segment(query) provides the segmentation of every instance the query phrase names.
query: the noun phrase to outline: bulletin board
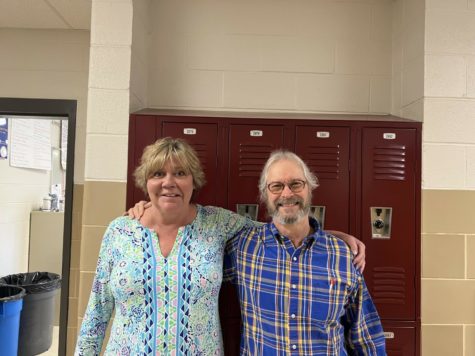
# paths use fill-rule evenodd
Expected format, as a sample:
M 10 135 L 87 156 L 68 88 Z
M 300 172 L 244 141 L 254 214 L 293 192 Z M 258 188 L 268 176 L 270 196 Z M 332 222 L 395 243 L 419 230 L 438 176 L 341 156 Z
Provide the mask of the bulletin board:
M 11 124 L 10 149 L 10 165 L 15 167 L 35 169 L 46 170 L 51 170 L 51 121 L 38 119 L 19 119 L 15 118 L 9 120 Z

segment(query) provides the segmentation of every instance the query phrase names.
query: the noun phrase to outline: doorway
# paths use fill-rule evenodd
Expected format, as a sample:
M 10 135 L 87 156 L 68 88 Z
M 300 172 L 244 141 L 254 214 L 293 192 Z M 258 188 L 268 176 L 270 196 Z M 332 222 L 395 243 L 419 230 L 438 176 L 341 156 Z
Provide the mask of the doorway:
M 11 137 L 14 129 L 16 142 L 9 141 L 4 142 L 5 133 L 0 137 L 1 155 L 0 166 L 8 180 L 4 189 L 9 189 L 11 184 L 10 203 L 0 198 L 0 205 L 12 206 L 11 201 L 22 201 L 15 196 L 21 196 L 25 200 L 25 190 L 32 189 L 32 181 L 36 181 L 35 177 L 46 182 L 48 186 L 48 196 L 56 194 L 57 201 L 54 206 L 48 204 L 48 200 L 29 204 L 15 204 L 20 207 L 10 220 L 1 221 L 7 226 L 11 226 L 14 222 L 23 229 L 29 229 L 28 223 L 16 222 L 14 217 L 41 211 L 52 214 L 56 212 L 62 221 L 63 229 L 59 237 L 58 246 L 54 246 L 62 256 L 57 256 L 62 281 L 61 285 L 59 307 L 59 330 L 57 350 L 58 355 L 66 355 L 68 308 L 68 300 L 71 248 L 73 193 L 74 161 L 77 100 L 0 98 L 0 118 L 7 128 L 7 137 Z M 33 143 L 42 144 L 43 136 L 37 132 L 47 133 L 49 129 L 44 127 L 49 127 L 52 133 L 53 138 L 50 143 L 50 156 L 48 160 L 47 153 L 40 156 L 37 148 L 28 146 Z M 30 142 L 27 135 L 32 123 L 38 123 L 40 128 L 34 132 Z M 24 268 L 19 273 L 26 272 L 23 261 L 22 266 L 18 265 L 12 268 Z M 3 267 L 5 271 L 15 263 L 11 260 L 9 266 Z M 28 140 L 27 144 L 21 144 L 22 138 Z M 24 182 L 20 179 L 23 173 L 26 177 Z M 50 159 L 50 166 L 44 163 Z M 16 143 L 16 150 L 11 151 Z M 60 196 L 65 197 L 61 202 Z M 32 246 L 30 241 L 27 245 Z M 13 271 L 8 270 L 9 274 Z

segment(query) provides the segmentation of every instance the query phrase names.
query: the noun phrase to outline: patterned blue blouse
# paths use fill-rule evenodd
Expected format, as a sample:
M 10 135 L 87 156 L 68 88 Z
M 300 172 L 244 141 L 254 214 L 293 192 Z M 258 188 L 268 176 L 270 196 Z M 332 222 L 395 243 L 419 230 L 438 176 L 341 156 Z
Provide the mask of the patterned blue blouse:
M 125 217 L 118 217 L 109 225 L 103 239 L 91 294 L 78 339 L 75 355 L 99 355 L 108 323 L 115 308 L 115 315 L 109 340 L 105 351 L 105 355 L 223 355 L 223 348 L 218 307 L 218 299 L 222 278 L 223 257 L 226 241 L 242 229 L 253 226 L 254 222 L 222 208 L 198 206 L 197 215 L 192 223 L 179 229 L 176 241 L 168 257 L 164 258 L 161 254 L 156 234 L 136 221 Z

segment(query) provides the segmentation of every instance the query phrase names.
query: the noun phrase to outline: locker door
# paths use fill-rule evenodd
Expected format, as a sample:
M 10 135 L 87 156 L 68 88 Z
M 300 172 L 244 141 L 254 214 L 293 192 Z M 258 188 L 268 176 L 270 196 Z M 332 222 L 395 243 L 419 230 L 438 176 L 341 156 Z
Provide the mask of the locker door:
M 362 230 L 362 238 L 369 252 L 365 276 L 371 294 L 382 319 L 403 320 L 415 320 L 415 250 L 416 216 L 415 201 L 416 133 L 416 129 L 368 128 L 364 128 L 362 134 L 362 198 L 361 202 Z
M 217 124 L 209 123 L 197 123 L 169 122 L 165 121 L 162 125 L 162 137 L 168 136 L 172 137 L 185 139 L 195 150 L 201 162 L 206 178 L 206 184 L 197 195 L 195 202 L 204 205 L 218 205 L 218 191 L 217 187 L 220 183 L 218 179 L 218 149 L 217 145 L 218 135 L 218 128 Z
M 313 193 L 312 205 L 321 206 L 325 207 L 323 223 L 325 229 L 339 230 L 349 232 L 349 210 L 350 186 L 349 163 L 350 129 L 346 127 L 336 127 L 298 126 L 296 129 L 296 140 L 295 151 L 307 164 L 313 173 L 317 175 L 320 186 Z
M 228 197 L 228 210 L 237 211 L 237 204 L 259 204 L 259 198 L 258 183 L 261 171 L 271 152 L 276 149 L 284 147 L 284 127 L 279 125 L 246 125 L 230 125 L 229 136 L 229 173 L 228 180 L 229 184 Z M 265 221 L 266 217 L 266 210 L 265 206 L 259 206 L 258 211 L 258 220 Z
M 386 346 L 387 356 L 415 356 L 415 343 L 416 333 L 414 327 L 398 327 L 384 326 L 384 331 L 386 335 Z

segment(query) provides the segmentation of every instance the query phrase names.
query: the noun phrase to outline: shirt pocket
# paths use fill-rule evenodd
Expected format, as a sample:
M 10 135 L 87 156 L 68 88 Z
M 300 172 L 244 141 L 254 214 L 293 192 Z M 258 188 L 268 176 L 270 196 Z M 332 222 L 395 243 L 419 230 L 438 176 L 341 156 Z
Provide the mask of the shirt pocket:
M 335 277 L 329 277 L 325 278 L 313 280 L 311 300 L 312 300 L 310 313 L 313 320 L 318 323 L 331 324 L 339 323 L 340 318 L 345 314 L 345 306 L 348 300 L 348 285 L 346 281 Z

